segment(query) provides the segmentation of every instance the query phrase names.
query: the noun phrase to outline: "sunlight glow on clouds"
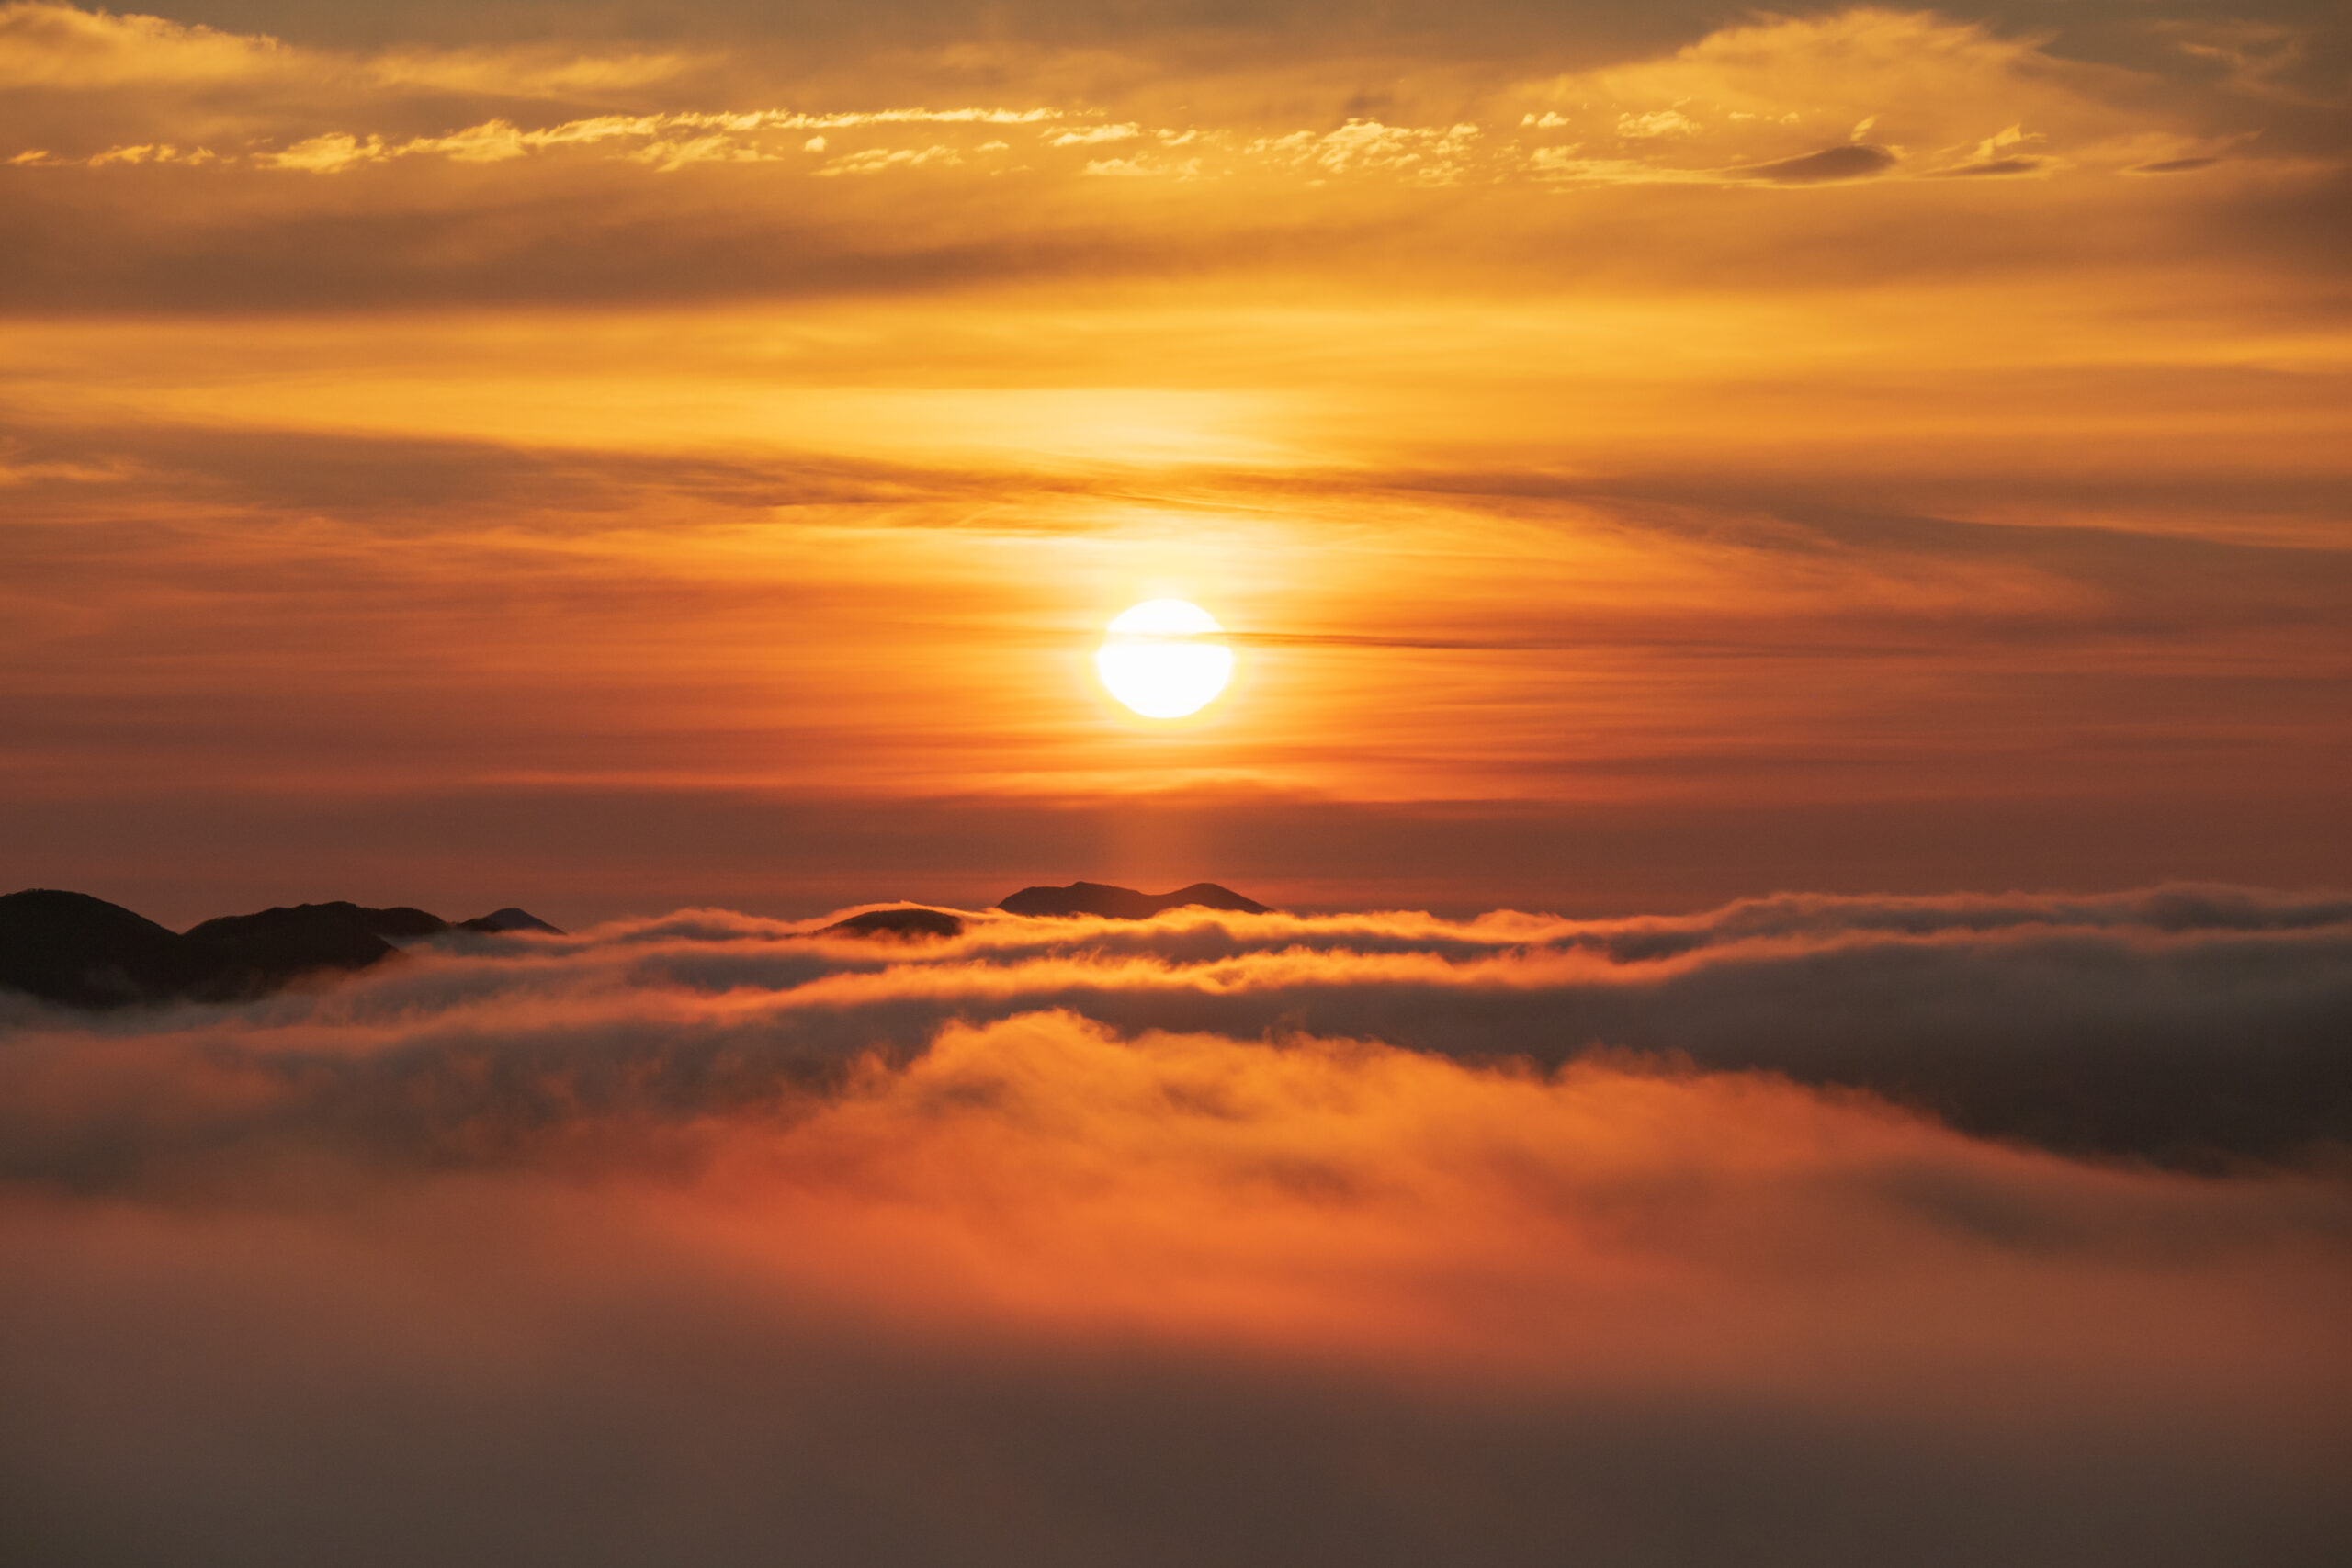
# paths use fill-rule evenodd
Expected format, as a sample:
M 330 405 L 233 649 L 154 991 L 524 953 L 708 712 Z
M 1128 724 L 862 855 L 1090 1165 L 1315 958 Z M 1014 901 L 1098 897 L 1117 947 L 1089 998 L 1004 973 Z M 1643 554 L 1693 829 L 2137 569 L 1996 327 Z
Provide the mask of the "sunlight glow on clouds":
M 1352 116 L 1338 130 L 1243 132 L 1238 125 L 1151 125 L 1074 107 L 724 109 L 705 106 L 521 126 L 503 118 L 399 139 L 368 126 L 322 127 L 250 153 L 256 166 L 325 173 L 390 158 L 436 154 L 460 160 L 620 142 L 606 152 L 668 169 L 690 161 L 761 162 L 778 157 L 786 132 L 910 124 L 985 126 L 1095 118 L 1046 133 L 1046 150 L 1083 149 L 1146 138 L 1201 144 L 1174 172 L 1230 177 L 1270 168 L 1317 177 L 1406 173 L 1424 184 L 1535 175 L 1616 184 L 1641 177 L 1672 183 L 1811 154 L 1856 121 L 1883 122 L 1877 138 L 1900 147 L 1885 166 L 1899 173 L 1942 173 L 2007 124 L 2025 126 L 2074 165 L 2111 169 L 2210 154 L 2243 140 L 2149 117 L 2149 81 L 2129 71 L 2056 60 L 2035 44 L 1927 14 L 1857 8 L 1831 15 L 1764 20 L 1724 29 L 1663 60 L 1496 87 L 1476 119 L 1420 126 Z M 567 100 L 600 92 L 637 92 L 708 74 L 706 62 L 678 54 L 556 57 L 548 51 L 396 51 L 381 56 L 322 56 L 267 39 L 22 0 L 0 9 L 0 80 L 73 88 L 236 80 L 281 96 L 289 115 L 316 115 L 305 94 L 321 69 L 390 111 L 404 95 L 426 93 Z M 1611 141 L 1635 156 L 1570 160 L 1567 147 L 1489 136 L 1487 127 L 1515 122 L 1525 131 Z M 874 168 L 958 160 L 947 150 L 858 148 Z M 88 163 L 97 152 L 56 152 L 44 146 L 9 154 L 39 163 Z M 201 135 L 200 124 L 172 128 L 175 145 Z M 219 162 L 249 156 L 230 146 L 213 151 Z M 1145 173 L 1151 165 L 1127 160 L 1119 172 Z
M 1365 1493 L 1361 1458 L 1475 1484 L 1490 1562 L 1536 1562 L 1611 1517 L 1635 1563 L 1691 1493 L 1771 1485 L 1791 1454 L 1887 1489 L 1851 1559 L 1948 1518 L 1971 1553 L 2043 1539 L 2005 1499 L 2041 1482 L 2066 1514 L 2149 1520 L 2161 1540 L 2075 1562 L 2188 1562 L 2163 1543 L 2261 1528 L 2293 1553 L 2326 1541 L 2331 1479 L 2308 1461 L 2344 1436 L 2346 1189 L 2323 1169 L 2257 1167 L 2222 1181 L 1975 1140 L 1817 1075 L 1811 1024 L 1771 1000 L 1782 986 L 1860 1002 L 1849 1067 L 1900 1070 L 1919 1026 L 1941 1016 L 1957 1081 L 2007 1082 L 2021 1053 L 2087 1081 L 2151 1066 L 2104 1035 L 2170 986 L 2188 1037 L 2159 1052 L 2181 1113 L 2220 1131 L 2233 1117 L 2197 1087 L 2241 1077 L 2235 987 L 2265 988 L 2291 1032 L 2324 1028 L 2352 905 L 2179 888 L 2097 900 L 1778 900 L 1671 921 L 1178 916 L 1139 925 L 975 914 L 968 936 L 932 946 L 840 938 L 711 909 L 410 958 L 339 986 L 246 1005 L 79 1020 L 18 1008 L 0 1085 L 0 1371 L 14 1392 L 0 1453 L 39 1489 L 13 1528 L 127 1557 L 149 1531 L 222 1530 L 256 1562 L 367 1528 L 424 1551 L 465 1471 L 491 1474 L 469 1525 L 589 1545 L 614 1504 L 644 1528 L 723 1527 L 699 1561 L 746 1562 L 778 1530 L 905 1529 L 909 1562 L 954 1543 L 1016 1555 L 1035 1527 L 949 1487 L 908 1521 L 899 1477 L 984 1472 L 1055 1517 L 1094 1517 L 1065 1449 L 1111 1447 L 1126 1500 L 1095 1527 L 1119 1556 L 1171 1542 L 1239 1562 L 1288 1561 L 1270 1541 L 1330 1537 L 1373 1506 L 1399 1562 L 1464 1528 L 1447 1492 Z M 1597 1054 L 1516 999 L 1545 986 L 1624 991 L 1700 1060 Z M 1778 1506 L 1707 1527 L 1819 1543 L 1844 1512 Z M 628 1463 L 550 1513 L 537 1497 L 647 1438 L 684 1466 Z M 1433 1034 L 1420 1051 L 1327 1028 L 1360 1003 Z M 1778 1074 L 1710 1068 L 1779 1012 Z M 183 1451 L 209 1478 L 201 1524 L 154 1456 Z M 1226 1028 L 1106 1022 L 1135 1003 L 1163 1016 L 1221 1009 Z M 329 1512 L 297 1527 L 272 1499 L 295 1483 Z M 1945 971 L 1923 987 L 1856 982 L 1925 962 Z M 812 1482 L 784 1460 L 819 1431 L 828 1461 Z M 274 1455 L 300 1431 L 307 1457 L 291 1483 Z
M 457 912 L 521 903 L 577 934 L 455 939 L 249 1003 L 74 1013 L 0 995 L 0 1560 L 121 1568 L 1280 1565 L 2334 1568 L 2346 1553 L 2352 1025 L 2352 27 L 2329 0 L 2064 0 L 1735 16 L 1679 0 L 1193 0 L 546 5 L 232 0 L 167 17 L 0 2 L 0 865 L 171 922 L 333 897 Z M 1113 616 L 1176 595 L 1213 607 L 1234 685 L 1193 720 L 1135 717 L 1092 677 Z M 1025 920 L 989 901 L 1078 877 L 1170 889 L 1211 877 L 1296 913 Z M 935 941 L 827 935 L 821 910 L 906 898 Z

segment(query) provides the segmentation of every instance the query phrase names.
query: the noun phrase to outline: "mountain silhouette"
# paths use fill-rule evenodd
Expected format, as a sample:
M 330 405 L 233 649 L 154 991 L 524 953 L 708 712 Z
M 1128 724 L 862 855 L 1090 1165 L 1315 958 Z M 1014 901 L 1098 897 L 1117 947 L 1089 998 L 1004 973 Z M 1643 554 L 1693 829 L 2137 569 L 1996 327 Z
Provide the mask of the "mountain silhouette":
M 273 908 L 254 914 L 217 918 L 190 928 L 184 938 L 209 964 L 209 973 L 195 993 L 209 999 L 231 999 L 277 989 L 300 976 L 324 970 L 354 971 L 370 966 L 399 951 L 390 938 L 419 939 L 447 931 L 448 923 L 424 911 L 401 906 L 381 910 L 338 900 L 331 903 Z
M 1017 915 L 1056 917 L 1086 916 L 1123 919 L 1144 919 L 1168 909 L 1193 907 L 1255 914 L 1271 912 L 1270 908 L 1213 883 L 1198 883 L 1165 895 L 1151 896 L 1128 888 L 1081 881 L 1061 887 L 1028 886 L 999 902 L 998 908 Z
M 509 907 L 493 911 L 488 915 L 457 922 L 458 929 L 482 933 L 503 933 L 515 931 L 534 931 L 557 935 L 566 934 L 563 931 L 518 908 Z
M 956 937 L 965 930 L 962 919 L 953 913 L 926 908 L 906 907 L 867 911 L 825 927 L 814 934 L 908 939 Z
M 359 971 L 393 956 L 404 944 L 461 930 L 475 931 L 557 931 L 520 909 L 507 908 L 457 927 L 428 912 L 409 907 L 368 908 L 345 901 L 274 908 L 253 914 L 216 918 L 178 934 L 128 909 L 82 893 L 31 888 L 0 897 L 0 987 L 76 1008 L 103 1008 L 177 1000 L 234 1001 L 268 994 L 306 975 Z
M 96 1008 L 166 999 L 187 993 L 207 973 L 203 957 L 190 950 L 184 937 L 126 908 L 85 894 L 49 889 L 29 889 L 0 897 L 0 986 L 69 1006 Z

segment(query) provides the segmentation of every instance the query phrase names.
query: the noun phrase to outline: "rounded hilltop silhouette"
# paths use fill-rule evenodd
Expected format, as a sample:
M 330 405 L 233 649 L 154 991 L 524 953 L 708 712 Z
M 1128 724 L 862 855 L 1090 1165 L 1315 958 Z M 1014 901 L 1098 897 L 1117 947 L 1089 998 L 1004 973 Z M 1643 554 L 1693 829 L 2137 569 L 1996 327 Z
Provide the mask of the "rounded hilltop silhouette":
M 203 965 L 184 937 L 126 908 L 88 895 L 55 889 L 29 889 L 0 897 L 0 987 L 70 1006 L 97 1008 L 189 993 L 202 976 Z
M 956 937 L 962 933 L 966 922 L 953 912 L 925 907 L 909 906 L 868 910 L 820 929 L 815 935 L 917 940 Z
M 1001 911 L 1026 917 L 1062 918 L 1089 917 L 1139 921 L 1173 908 L 1200 908 L 1243 913 L 1269 913 L 1271 908 L 1221 886 L 1204 882 L 1156 897 L 1134 889 L 1081 881 L 1061 887 L 1030 886 L 1010 896 L 994 907 Z M 966 928 L 966 919 L 952 911 L 922 906 L 905 905 L 867 910 L 821 928 L 814 935 L 914 942 L 958 937 Z
M 12 990 L 74 1008 L 103 1008 L 186 1000 L 226 1002 L 264 996 L 307 976 L 356 972 L 391 957 L 411 942 L 461 933 L 474 937 L 526 931 L 562 934 L 558 929 L 515 908 L 457 923 L 411 907 L 369 908 L 345 901 L 274 908 L 252 914 L 214 918 L 178 934 L 120 906 L 84 894 L 54 889 L 30 889 L 0 897 L 0 990 Z
M 1060 887 L 1029 886 L 1001 900 L 996 908 L 1016 915 L 1046 917 L 1092 917 L 1121 919 L 1145 919 L 1170 909 L 1196 907 L 1232 912 L 1257 914 L 1272 913 L 1272 908 L 1214 883 L 1197 883 L 1165 895 L 1154 896 L 1125 887 L 1080 881 Z

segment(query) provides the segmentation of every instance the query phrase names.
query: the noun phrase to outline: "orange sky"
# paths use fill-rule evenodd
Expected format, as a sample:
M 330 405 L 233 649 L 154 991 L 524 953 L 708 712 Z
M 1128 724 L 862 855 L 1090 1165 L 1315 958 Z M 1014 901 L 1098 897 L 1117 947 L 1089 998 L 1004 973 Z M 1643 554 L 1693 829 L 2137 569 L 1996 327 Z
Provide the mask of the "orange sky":
M 2278 1565 L 2346 1561 L 2352 1124 L 2352 27 L 2341 0 L 2020 0 L 1767 12 L 1662 0 L 194 0 L 167 17 L 0 0 L 0 888 L 76 888 L 166 922 L 331 898 L 467 917 L 517 904 L 564 931 L 449 931 L 261 996 L 81 1010 L 0 993 L 0 1560 L 101 1564 L 1303 1564 Z M 1200 716 L 1159 723 L 1114 704 L 1090 660 L 1114 615 L 1160 596 L 1197 602 L 1227 631 L 1236 679 Z M 991 910 L 1020 886 L 1084 878 L 1159 890 L 1215 879 L 1278 908 L 1125 921 Z M 12 976 L 129 986 L 69 939 L 86 905 L 28 898 Z M 826 928 L 839 910 L 909 898 L 962 910 L 908 937 Z
M 709 900 L 782 914 L 895 896 L 984 902 L 1030 880 L 1226 881 L 1288 903 L 1611 909 L 1677 907 L 1777 887 L 2111 886 L 2184 875 L 2304 886 L 2352 876 L 2342 794 L 2352 754 L 2344 51 L 2324 6 L 2245 17 L 1830 10 L 1777 21 L 1472 8 L 1437 35 L 1272 12 L 1255 34 L 1147 10 L 1114 28 L 1046 7 L 1005 12 L 983 38 L 921 11 L 887 41 L 829 12 L 792 37 L 722 9 L 548 25 L 362 6 L 327 24 L 255 5 L 146 18 L 22 3 L 0 7 L 0 848 L 16 881 L 83 887 L 179 923 L 225 908 L 341 896 L 464 912 L 517 899 L 572 919 Z M 1205 721 L 1159 730 L 1108 710 L 1085 660 L 1112 614 L 1160 593 L 1197 600 L 1239 636 L 1242 676 Z

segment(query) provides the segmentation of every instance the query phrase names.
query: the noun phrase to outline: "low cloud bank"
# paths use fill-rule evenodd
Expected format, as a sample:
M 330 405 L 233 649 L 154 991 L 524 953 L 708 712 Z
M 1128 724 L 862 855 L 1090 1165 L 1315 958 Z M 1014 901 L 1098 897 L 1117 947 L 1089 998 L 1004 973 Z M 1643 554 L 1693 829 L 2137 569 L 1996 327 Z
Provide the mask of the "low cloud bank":
M 2299 1158 L 2352 1132 L 2352 897 L 2171 886 L 2105 897 L 1772 897 L 1685 918 L 1585 921 L 1503 913 L 1464 923 L 1409 913 L 1308 917 L 1186 911 L 1142 923 L 967 912 L 961 938 L 905 943 L 816 935 L 831 918 L 794 925 L 708 909 L 607 925 L 573 938 L 510 939 L 503 955 L 428 949 L 345 984 L 235 1008 L 179 1008 L 94 1022 L 15 1001 L 18 1041 L 0 1060 L 0 1171 L 82 1183 L 268 1133 L 357 1140 L 399 1159 L 469 1159 L 573 1129 L 581 1117 L 689 1122 L 835 1086 L 869 1056 L 899 1065 L 920 1056 L 946 1025 L 1063 1011 L 1125 1034 L 1177 1029 L 1250 1041 L 1302 1036 L 1363 1039 L 1477 1063 L 1522 1062 L 1545 1070 L 1596 1051 L 1634 1052 L 1703 1070 L 1770 1070 L 1809 1085 L 1866 1090 L 1982 1134 L 2196 1168 Z M 185 1071 L 235 1091 L 168 1097 L 153 1087 Z
M 710 909 L 506 942 L 504 955 L 423 950 L 351 981 L 241 1005 L 80 1016 L 19 1004 L 0 1029 L 0 1547 L 13 1560 L 112 1563 L 1126 1562 L 2326 1563 L 2352 1540 L 2337 1468 L 2351 1407 L 2352 1181 L 2312 1133 L 2342 1109 L 2273 1103 L 2282 1072 L 2339 1084 L 2352 900 L 2168 888 L 2104 898 L 1769 899 L 1676 920 L 1174 914 L 1146 924 L 975 914 L 953 941 L 855 940 Z M 1865 1091 L 1917 1056 L 2018 1107 L 2053 1105 L 2067 1144 L 2089 1123 L 2062 1094 L 2143 1061 L 2258 1109 L 2261 1138 L 2216 1112 L 2196 1146 L 2296 1156 L 2219 1177 L 1981 1140 Z

